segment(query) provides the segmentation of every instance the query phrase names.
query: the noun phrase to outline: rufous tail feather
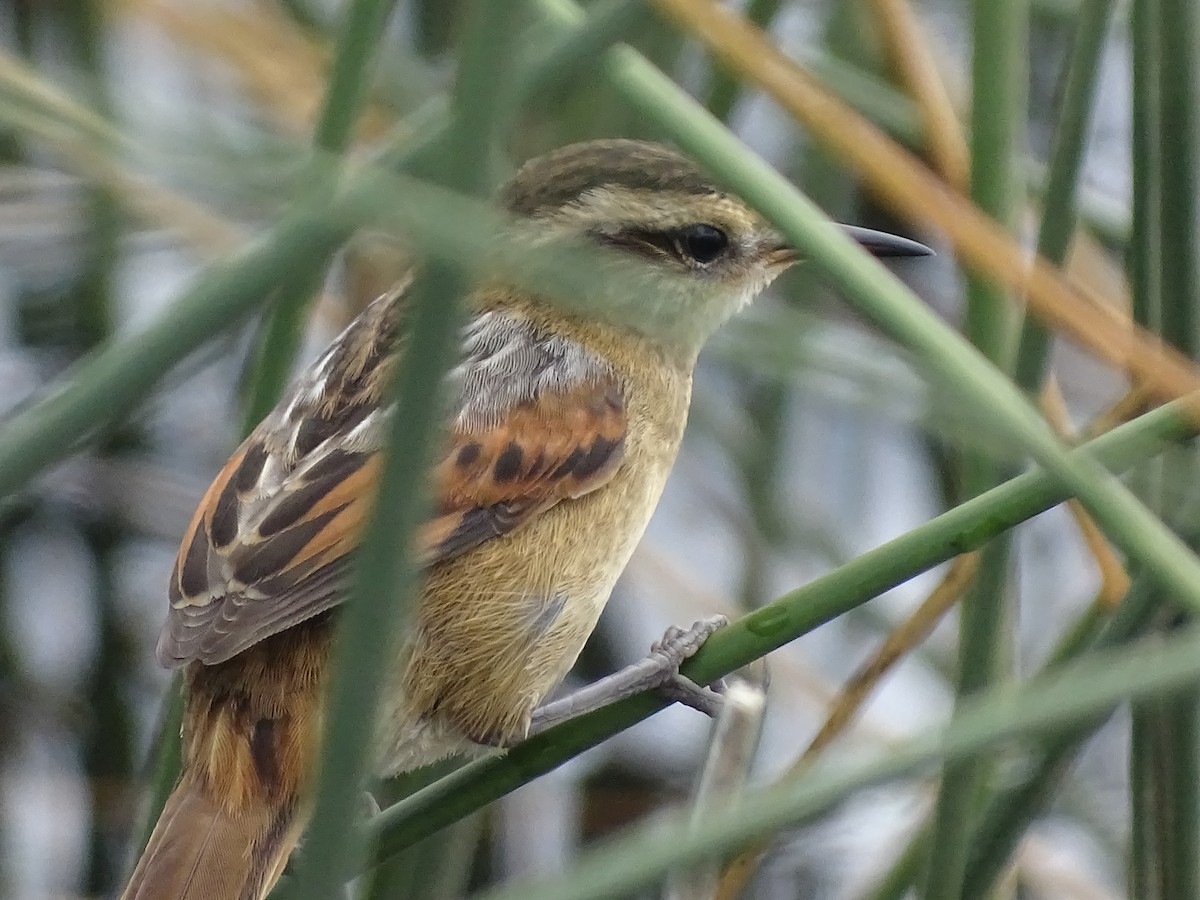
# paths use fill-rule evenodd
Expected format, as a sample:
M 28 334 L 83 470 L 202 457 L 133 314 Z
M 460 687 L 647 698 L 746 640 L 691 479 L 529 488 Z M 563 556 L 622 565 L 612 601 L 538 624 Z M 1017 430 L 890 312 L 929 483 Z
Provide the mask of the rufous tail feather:
M 121 900 L 261 900 L 277 880 L 297 839 L 295 802 L 273 805 L 269 800 L 252 800 L 234 807 L 211 795 L 198 781 L 186 774 L 169 798 Z
M 186 701 L 182 728 L 183 774 L 169 797 L 121 900 L 262 900 L 276 883 L 308 819 L 307 799 L 321 723 L 323 671 L 328 633 L 328 624 L 318 619 L 267 639 L 222 664 L 191 663 L 184 671 Z

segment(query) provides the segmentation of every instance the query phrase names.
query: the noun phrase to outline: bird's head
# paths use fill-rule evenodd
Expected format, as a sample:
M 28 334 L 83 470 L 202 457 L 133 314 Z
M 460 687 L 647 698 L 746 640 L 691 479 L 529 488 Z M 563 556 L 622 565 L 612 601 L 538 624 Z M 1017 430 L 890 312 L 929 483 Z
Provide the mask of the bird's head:
M 570 145 L 527 162 L 504 188 L 500 199 L 509 212 L 532 225 L 540 235 L 584 239 L 612 248 L 643 262 L 652 281 L 639 297 L 603 297 L 627 324 L 661 338 L 698 345 L 721 323 L 750 300 L 799 257 L 761 217 L 739 198 L 725 191 L 688 159 L 663 145 L 631 140 L 598 140 Z M 914 241 L 864 228 L 841 226 L 876 256 L 927 256 L 929 249 Z

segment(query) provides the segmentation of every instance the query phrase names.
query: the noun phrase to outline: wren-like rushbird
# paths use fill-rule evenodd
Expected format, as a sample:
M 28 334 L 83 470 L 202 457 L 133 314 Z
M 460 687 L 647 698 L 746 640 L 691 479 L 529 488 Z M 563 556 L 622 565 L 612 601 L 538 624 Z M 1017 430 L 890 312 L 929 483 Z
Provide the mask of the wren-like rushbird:
M 578 656 L 656 506 L 684 433 L 696 355 L 711 332 L 798 258 L 760 217 L 672 149 L 630 140 L 606 140 L 569 146 L 527 163 L 501 192 L 501 205 L 527 233 L 592 240 L 653 268 L 659 287 L 633 303 L 597 304 L 588 316 L 500 283 L 484 283 L 472 292 L 457 365 L 448 376 L 452 402 L 432 476 L 434 509 L 416 537 L 424 584 L 389 681 L 378 731 L 380 771 L 405 771 L 452 754 L 495 752 L 578 706 L 542 705 Z M 380 472 L 393 368 L 406 343 L 404 283 L 375 301 L 340 335 L 238 449 L 208 489 L 185 534 L 170 583 L 170 608 L 156 653 L 164 666 L 184 668 L 183 770 L 123 897 L 134 900 L 259 900 L 275 884 L 306 822 L 336 615 Z M 712 628 L 700 622 L 692 633 L 671 633 L 636 686 L 679 687 L 677 667 Z M 852 227 L 848 231 L 877 256 L 921 255 L 929 251 L 917 242 Z

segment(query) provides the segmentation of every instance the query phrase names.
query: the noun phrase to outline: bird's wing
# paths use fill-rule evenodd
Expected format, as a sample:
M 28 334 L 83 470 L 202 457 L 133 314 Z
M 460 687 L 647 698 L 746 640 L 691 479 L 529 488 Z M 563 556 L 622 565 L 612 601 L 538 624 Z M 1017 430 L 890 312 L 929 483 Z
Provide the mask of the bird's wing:
M 383 461 L 382 446 L 392 409 L 383 404 L 400 340 L 399 303 L 394 295 L 376 302 L 333 345 L 231 458 L 205 494 L 184 537 L 171 579 L 169 614 L 158 643 L 158 657 L 165 666 L 222 662 L 261 640 L 339 604 L 345 597 L 350 558 L 368 518 Z M 622 458 L 626 426 L 625 400 L 608 364 L 572 340 L 541 331 L 517 315 L 495 311 L 477 314 L 463 332 L 462 361 L 450 374 L 452 404 L 440 454 L 432 471 L 433 513 L 417 532 L 414 555 L 426 567 L 447 560 L 512 530 L 558 502 L 593 491 L 611 478 Z

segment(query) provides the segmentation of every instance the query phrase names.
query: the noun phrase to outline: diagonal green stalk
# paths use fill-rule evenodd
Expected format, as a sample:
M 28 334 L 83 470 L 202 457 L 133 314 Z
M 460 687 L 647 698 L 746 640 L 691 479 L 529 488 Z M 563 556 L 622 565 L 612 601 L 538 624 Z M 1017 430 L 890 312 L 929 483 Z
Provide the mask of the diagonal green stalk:
M 366 97 L 374 56 L 397 0 L 355 0 L 347 10 L 335 50 L 329 83 L 313 136 L 315 153 L 307 174 L 300 182 L 300 189 L 320 198 L 324 182 L 319 176 L 329 157 L 342 154 L 347 148 Z M 320 288 L 330 256 L 326 253 L 305 259 L 289 272 L 272 296 L 259 343 L 254 352 L 252 369 L 245 390 L 243 431 L 248 432 L 272 409 L 287 383 L 301 345 L 311 299 Z
M 1018 187 L 1018 150 L 1025 137 L 1028 28 L 1028 3 L 1018 0 L 1002 3 L 978 0 L 972 4 L 974 34 L 971 133 L 971 197 L 980 209 L 1012 228 L 1020 210 Z M 1011 644 L 1015 611 L 1010 608 L 1009 583 L 1011 534 L 1006 533 L 983 548 L 979 573 L 960 604 L 957 705 L 1006 675 L 1005 653 Z M 988 791 L 992 766 L 987 758 L 964 757 L 947 765 L 941 778 L 923 892 L 924 900 L 958 900 L 965 873 L 971 829 L 983 792 Z M 990 279 L 970 274 L 967 281 L 966 333 L 973 344 L 1002 371 L 1009 371 L 1014 333 L 1013 306 L 1006 290 Z M 963 494 L 972 497 L 992 485 L 1002 476 L 993 456 L 981 447 L 971 447 L 963 456 Z
M 453 362 L 457 334 L 465 314 L 466 279 L 461 270 L 437 263 L 421 276 L 416 285 L 407 344 L 395 378 L 396 405 L 392 415 L 387 454 L 370 523 L 356 554 L 352 601 L 346 606 L 335 652 L 314 817 L 307 835 L 307 850 L 298 867 L 298 900 L 322 900 L 335 895 L 348 872 L 357 870 L 363 849 L 361 832 L 354 828 L 365 774 L 375 761 L 372 752 L 377 707 L 395 648 L 395 640 L 417 584 L 417 570 L 406 549 L 426 512 L 425 473 L 431 461 L 442 410 L 443 375 Z M 475 0 L 470 9 L 455 94 L 451 151 L 445 162 L 445 181 L 477 194 L 490 188 L 486 169 L 494 141 L 508 123 L 503 113 L 510 112 L 511 50 L 518 34 L 513 10 L 484 0 Z
M 462 792 L 463 784 L 459 777 L 452 777 L 444 787 L 446 792 L 425 793 L 422 800 L 413 799 L 412 805 L 403 808 L 411 811 L 417 809 L 419 805 L 436 797 L 442 815 L 450 814 L 446 822 L 454 819 L 458 813 L 452 812 L 455 804 L 448 802 L 451 797 L 464 802 L 467 808 L 474 808 L 474 804 L 491 799 L 520 782 L 536 774 L 537 766 L 530 766 L 530 757 L 518 757 L 514 754 L 509 761 L 525 763 L 523 777 L 519 773 L 520 769 L 505 767 L 499 770 L 489 769 L 485 771 L 471 770 L 479 774 L 470 782 L 477 793 Z M 624 51 L 609 55 L 609 75 L 633 102 L 649 103 L 646 93 L 655 93 L 656 98 L 661 99 L 665 94 L 674 101 L 678 98 L 669 93 L 643 92 L 647 81 L 654 82 L 658 76 L 635 55 Z M 678 121 L 671 123 L 677 125 L 676 132 L 681 142 L 691 144 L 690 148 L 700 157 L 708 147 L 693 135 L 689 142 L 682 125 Z M 543 10 L 548 8 L 562 20 L 570 21 L 574 14 L 559 3 L 549 7 L 543 2 Z M 548 757 L 545 740 L 539 740 L 525 751 L 535 759 L 540 752 L 544 760 Z M 581 722 L 577 727 L 578 731 L 571 731 L 571 737 L 574 741 L 587 730 L 586 725 Z M 714 155 L 710 153 L 710 164 L 716 169 L 720 164 L 713 161 Z M 686 101 L 678 100 L 677 107 L 686 107 Z M 687 113 L 679 113 L 679 121 L 687 118 Z M 652 704 L 643 710 L 643 714 L 654 708 Z M 762 205 L 770 209 L 770 202 L 764 201 Z M 511 779 L 505 786 L 501 779 Z M 703 678 L 704 674 L 700 672 L 695 676 Z M 473 778 L 469 774 L 461 778 Z M 425 807 L 425 813 L 429 813 L 429 808 Z M 743 189 L 742 194 L 750 193 Z
M 979 547 L 1001 533 L 1061 502 L 1069 495 L 1054 479 L 1042 471 L 1024 474 L 942 514 L 910 532 L 864 554 L 720 630 L 682 669 L 696 683 L 711 683 L 942 562 Z M 374 824 L 376 862 L 387 858 L 429 835 L 662 709 L 666 703 L 645 694 L 576 719 L 528 740 L 505 755 L 468 766 L 386 810 Z M 1194 434 L 1179 402 L 1153 411 L 1083 446 L 1074 454 L 1087 455 L 1118 471 Z
M 854 792 L 925 768 L 930 762 L 970 755 L 1001 742 L 1055 733 L 1108 712 L 1124 699 L 1135 699 L 1193 684 L 1200 678 L 1200 636 L 1193 630 L 1160 645 L 1151 655 L 1142 648 L 1096 654 L 1069 667 L 1038 678 L 1018 691 L 1006 686 L 990 690 L 959 712 L 944 730 L 921 736 L 880 758 L 857 763 L 838 759 L 818 762 L 805 778 L 747 793 L 724 810 L 713 812 L 688 830 L 685 810 L 652 825 L 639 827 L 585 855 L 564 877 L 526 881 L 476 896 L 478 900 L 593 900 L 626 895 L 653 881 L 671 866 L 699 863 L 817 815 Z
M 953 379 L 972 366 L 982 366 L 981 361 L 976 357 L 968 355 L 964 356 L 961 352 L 954 350 L 951 344 L 939 345 L 936 339 L 931 343 L 919 346 L 919 355 L 928 362 L 931 356 L 935 356 L 942 350 L 948 350 L 950 361 L 942 370 L 942 378 Z M 1005 399 L 1003 392 L 995 393 L 989 393 L 997 384 L 993 379 L 990 383 L 985 375 L 981 381 L 970 382 L 966 392 L 975 400 L 1000 398 L 1002 402 L 998 405 L 1002 412 L 999 418 L 1008 424 L 1015 422 L 1020 423 L 1024 415 L 1028 412 L 1025 408 L 1006 405 L 1010 401 Z M 905 335 L 910 332 L 905 329 L 921 328 L 926 327 L 921 320 L 908 317 L 905 310 L 901 308 L 902 304 L 915 302 L 908 298 L 903 298 L 898 294 L 894 294 L 890 300 L 879 301 L 877 297 L 875 302 L 883 303 L 885 309 L 879 318 L 893 323 L 891 327 L 895 333 Z M 839 263 L 837 256 L 833 254 L 824 258 L 819 264 L 826 273 L 830 272 L 841 267 L 851 267 L 860 263 L 859 259 L 844 255 Z M 335 243 L 340 238 L 341 230 L 344 226 L 339 222 L 335 222 L 327 227 L 311 226 L 314 233 L 321 232 L 318 236 L 321 241 L 329 241 Z M 1049 459 L 1059 459 L 1060 465 L 1066 467 L 1065 471 L 1071 468 L 1063 457 L 1055 457 L 1055 453 L 1060 454 L 1062 449 L 1051 443 L 1044 443 L 1048 436 L 1035 434 L 1034 437 L 1042 441 L 1040 452 Z M 854 290 L 860 293 L 881 289 L 877 283 L 873 287 L 866 275 L 848 275 L 843 274 L 842 278 L 847 278 L 853 283 L 858 283 Z M 699 120 L 689 121 L 686 116 L 677 116 L 672 119 L 674 132 L 677 136 L 690 128 L 701 128 L 698 124 Z M 1102 485 L 1106 483 L 1102 474 L 1093 465 L 1089 470 L 1085 470 L 1080 477 L 1085 481 L 1093 481 Z M 798 218 L 788 226 L 791 236 L 804 235 L 806 227 L 810 229 L 816 226 L 806 225 Z M 715 143 L 709 142 L 708 147 L 709 161 L 724 154 L 717 151 L 733 145 L 722 145 L 718 139 Z M 95 412 L 93 418 L 83 420 L 89 425 L 102 419 L 110 414 L 107 410 Z M 709 139 L 702 135 L 689 138 L 680 138 L 681 142 L 689 141 L 698 146 L 702 145 Z M 270 248 L 268 255 L 275 254 L 274 259 L 281 259 L 287 255 L 276 246 Z M 1110 509 L 1110 519 L 1115 519 L 1122 510 L 1119 502 Z M 1100 490 L 1098 494 L 1092 497 L 1092 501 L 1096 502 L 1096 496 L 1113 500 L 1112 495 Z M 636 78 L 626 82 L 626 88 L 632 91 L 636 89 Z M 610 55 L 608 60 L 617 59 L 629 59 L 628 54 L 619 53 L 614 56 Z M 762 197 L 762 192 L 768 189 L 767 182 L 762 182 L 758 188 L 759 192 L 758 197 Z M 777 205 L 774 215 L 781 220 L 786 220 L 787 213 L 780 213 Z M 796 202 L 790 194 L 785 194 L 785 200 L 778 202 L 786 204 Z M 1082 457 L 1071 457 L 1075 465 L 1082 461 L 1086 467 L 1087 460 Z M 1186 580 L 1187 572 L 1176 570 L 1174 574 L 1177 580 L 1182 576 Z M 3 465 L 3 455 L 0 453 L 0 481 L 2 481 Z M 1024 440 L 1030 441 L 1030 433 L 1026 431 L 1021 431 Z M 1132 528 L 1135 532 L 1139 527 L 1135 519 L 1131 519 Z M 40 461 L 36 460 L 22 464 L 36 466 L 40 465 Z M 52 452 L 61 456 L 63 449 L 55 447 Z M 122 389 L 128 391 L 128 385 L 117 379 L 116 383 L 123 385 Z M 6 445 L 3 442 L 8 436 L 7 432 L 0 440 L 0 448 Z M 77 436 L 68 430 L 65 437 L 73 439 Z M 93 393 L 93 398 L 106 399 L 103 394 Z M 642 104 L 648 104 L 647 95 L 643 94 Z M 678 112 L 681 107 L 677 107 L 668 117 Z M 1156 536 L 1150 531 L 1147 541 Z M 672 97 L 668 92 L 665 96 L 669 102 Z M 793 214 L 802 217 L 803 213 L 796 213 L 793 209 Z M 189 344 L 177 344 L 177 346 L 192 346 Z M 844 249 L 837 252 L 846 253 L 850 252 Z M 1174 552 L 1174 548 L 1169 548 L 1166 552 Z M 763 205 L 770 208 L 770 204 L 764 202 Z M 912 344 L 906 335 L 906 342 Z M 125 393 L 125 397 L 129 398 L 131 394 Z M 869 301 L 859 300 L 865 304 Z M 234 308 L 227 305 L 226 309 Z M 937 365 L 935 360 L 931 365 Z M 796 242 L 801 243 L 800 237 Z M 1096 490 L 1095 483 L 1092 490 Z M 764 623 L 760 621 L 760 627 Z M 738 176 L 735 171 L 734 177 Z M 59 410 L 65 408 L 60 406 Z M 1032 443 L 1037 444 L 1036 440 Z
M 632 105 L 656 114 L 667 131 L 779 224 L 787 235 L 871 317 L 902 340 L 933 375 L 987 414 L 990 424 L 1005 429 L 1092 508 L 1093 514 L 1131 555 L 1148 566 L 1183 601 L 1200 606 L 1200 573 L 1195 558 L 1117 482 L 1085 458 L 1069 458 L 1038 416 L 1000 374 L 988 366 L 911 293 L 871 262 L 789 184 L 760 160 L 747 155 L 739 143 L 664 76 L 628 48 L 618 48 L 606 54 L 605 74 Z M 75 386 L 66 405 L 39 406 L 13 422 L 0 438 L 0 491 L 7 490 L 41 467 L 45 461 L 19 457 L 32 443 L 55 459 L 64 449 L 44 440 L 52 430 L 59 444 L 68 446 L 80 431 L 103 419 L 113 397 L 93 391 L 96 382 Z M 307 221 L 299 224 L 308 237 L 328 229 L 325 239 L 344 233 L 332 209 L 320 226 Z M 117 372 L 128 361 L 107 357 L 101 371 L 107 386 L 129 389 Z M 562 13 L 564 1 L 571 26 L 581 17 L 567 0 L 540 0 L 538 7 Z M 231 289 L 244 303 L 247 291 L 239 284 Z M 294 258 L 272 246 L 274 256 Z M 160 361 L 152 368 L 157 373 L 168 367 Z M 260 277 L 266 272 L 238 273 Z

